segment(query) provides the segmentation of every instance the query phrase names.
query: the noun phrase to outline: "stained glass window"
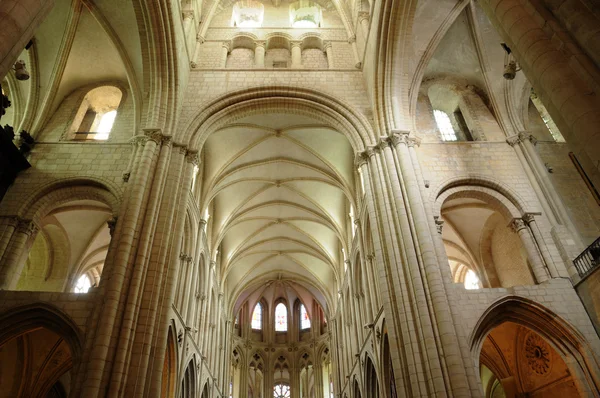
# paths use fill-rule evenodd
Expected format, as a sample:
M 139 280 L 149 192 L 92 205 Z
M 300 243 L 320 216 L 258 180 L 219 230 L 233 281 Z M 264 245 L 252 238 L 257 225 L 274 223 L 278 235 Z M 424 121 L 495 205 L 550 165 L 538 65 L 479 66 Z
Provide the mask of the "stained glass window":
M 275 311 L 275 330 L 278 331 L 287 331 L 287 310 L 285 304 L 281 303 L 280 303 L 276 306 Z
M 77 293 L 87 293 L 91 286 L 91 283 L 87 275 L 84 274 L 78 279 L 74 290 L 76 294 Z
M 311 323 L 307 312 L 305 307 L 302 303 L 300 306 L 300 314 L 301 328 L 302 330 L 311 328 Z
M 443 141 L 457 141 L 456 133 L 451 123 L 449 116 L 445 112 L 438 110 L 434 110 L 434 116 Z
M 290 387 L 287 385 L 281 383 L 274 386 L 274 393 L 273 397 L 276 398 L 289 398 L 290 396 Z
M 256 330 L 261 330 L 262 328 L 262 307 L 260 303 L 257 303 L 254 309 L 252 316 L 251 327 Z

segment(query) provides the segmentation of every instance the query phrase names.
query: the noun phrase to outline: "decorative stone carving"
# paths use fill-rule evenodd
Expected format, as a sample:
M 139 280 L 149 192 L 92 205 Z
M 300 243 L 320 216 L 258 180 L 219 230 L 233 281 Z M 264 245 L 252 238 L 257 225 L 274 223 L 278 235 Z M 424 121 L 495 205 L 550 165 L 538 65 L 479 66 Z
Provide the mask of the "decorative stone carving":
M 436 225 L 437 232 L 442 235 L 443 229 L 444 220 L 443 220 L 438 216 L 434 216 L 434 221 Z
M 525 354 L 528 366 L 538 375 L 544 375 L 549 373 L 551 366 L 550 349 L 547 343 L 541 337 L 534 333 L 529 333 L 525 341 Z
M 509 226 L 510 226 L 511 229 L 516 233 L 522 229 L 526 228 L 526 224 L 524 220 L 519 218 L 514 218 L 516 219 L 513 219 Z
M 38 231 L 38 228 L 32 220 L 20 219 L 16 227 L 16 231 L 19 233 L 22 233 L 30 236 L 34 234 Z
M 195 165 L 196 166 L 198 166 L 200 163 L 200 157 L 198 151 L 194 150 L 190 151 L 189 149 L 187 152 L 186 150 L 186 161 Z
M 129 181 L 131 174 L 130 172 L 125 172 L 127 173 L 123 173 L 122 178 L 125 183 L 127 183 Z

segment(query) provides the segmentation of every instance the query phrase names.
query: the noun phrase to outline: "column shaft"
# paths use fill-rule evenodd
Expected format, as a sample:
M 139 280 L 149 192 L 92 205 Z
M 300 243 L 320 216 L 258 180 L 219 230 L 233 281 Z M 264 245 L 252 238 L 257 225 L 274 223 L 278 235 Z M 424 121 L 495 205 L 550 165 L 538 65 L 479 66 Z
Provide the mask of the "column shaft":
M 256 44 L 254 56 L 254 62 L 255 68 L 264 68 L 265 66 L 264 59 L 265 61 L 265 43 L 261 42 L 260 42 Z
M 549 279 L 548 273 L 544 264 L 541 256 L 535 243 L 531 232 L 524 221 L 521 219 L 514 219 L 511 224 L 511 228 L 518 234 L 525 249 L 537 283 L 543 283 Z

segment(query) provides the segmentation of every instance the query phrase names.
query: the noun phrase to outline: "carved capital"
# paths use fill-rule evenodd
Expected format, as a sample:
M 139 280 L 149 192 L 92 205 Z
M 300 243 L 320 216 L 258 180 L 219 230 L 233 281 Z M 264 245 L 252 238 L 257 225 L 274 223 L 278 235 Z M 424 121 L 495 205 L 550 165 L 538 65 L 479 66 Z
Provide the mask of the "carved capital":
M 20 219 L 19 220 L 16 227 L 16 232 L 24 234 L 30 236 L 36 233 L 39 229 L 32 220 Z
M 327 51 L 327 50 L 332 48 L 332 45 L 330 41 L 323 41 L 323 50 L 326 51 Z
M 291 48 L 297 47 L 300 48 L 302 44 L 302 42 L 301 41 L 297 41 L 295 40 L 290 42 L 291 46 Z
M 358 169 L 369 162 L 369 160 L 374 154 L 372 150 L 371 149 L 367 149 L 367 150 L 360 152 L 355 155 L 355 165 Z
M 527 226 L 524 220 L 520 218 L 514 218 L 509 225 L 512 230 L 517 233 L 517 232 L 526 228 Z
M 434 216 L 434 221 L 436 225 L 437 232 L 440 234 L 442 234 L 443 230 L 444 220 L 443 220 L 438 216 Z
M 255 44 L 257 48 L 259 47 L 266 48 L 266 41 L 262 40 L 259 40 L 255 41 Z
M 186 153 L 186 160 L 188 163 L 192 163 L 193 165 L 198 166 L 200 163 L 200 159 L 199 154 L 197 150 L 187 150 Z
M 223 41 L 221 44 L 222 48 L 226 49 L 228 53 L 231 51 L 231 42 L 229 41 Z
M 149 137 L 145 135 L 136 135 L 129 140 L 129 143 L 133 145 L 133 146 L 137 146 L 141 147 L 145 146 L 145 145 L 149 139 Z
M 193 19 L 194 13 L 193 11 L 183 11 L 182 13 L 182 17 L 184 21 Z
M 354 34 L 350 36 L 349 35 L 348 40 L 347 38 L 349 44 L 352 44 L 356 42 L 356 35 Z
M 359 23 L 363 21 L 364 20 L 369 20 L 370 16 L 369 12 L 365 11 L 362 11 L 358 12 L 358 19 Z
M 124 174 L 123 172 L 122 178 L 125 183 L 127 183 L 129 181 L 131 174 L 130 172 L 125 172 Z
M 160 129 L 153 128 L 149 128 L 147 129 L 143 129 L 144 133 L 145 136 L 148 137 L 148 141 L 150 141 L 154 142 L 158 145 L 162 143 L 163 137 L 163 135 Z
M 173 144 L 172 140 L 172 136 L 162 135 L 161 136 L 161 145 L 168 147 L 171 147 Z
M 529 225 L 533 222 L 535 222 L 535 214 L 531 213 L 527 213 L 522 216 L 523 221 L 528 225 Z

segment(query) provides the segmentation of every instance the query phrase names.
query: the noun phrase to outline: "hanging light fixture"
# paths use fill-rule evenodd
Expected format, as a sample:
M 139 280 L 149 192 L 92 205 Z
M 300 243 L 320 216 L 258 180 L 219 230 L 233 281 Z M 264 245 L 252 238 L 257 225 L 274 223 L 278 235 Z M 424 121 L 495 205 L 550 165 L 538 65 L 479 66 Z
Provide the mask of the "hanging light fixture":
M 252 0 L 240 0 L 233 5 L 233 18 L 234 26 L 241 27 L 252 28 L 261 27 L 262 25 L 264 14 L 264 5 L 258 1 Z
M 322 16 L 321 7 L 316 2 L 307 0 L 300 0 L 289 5 L 291 26 L 297 28 L 316 28 L 321 26 Z

